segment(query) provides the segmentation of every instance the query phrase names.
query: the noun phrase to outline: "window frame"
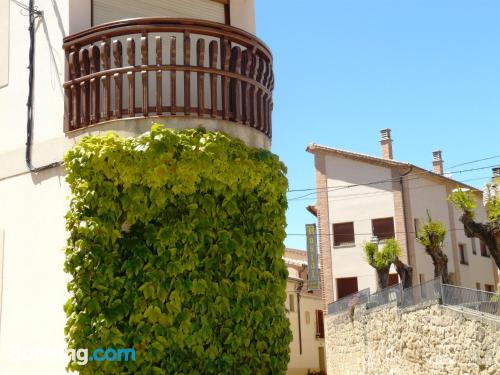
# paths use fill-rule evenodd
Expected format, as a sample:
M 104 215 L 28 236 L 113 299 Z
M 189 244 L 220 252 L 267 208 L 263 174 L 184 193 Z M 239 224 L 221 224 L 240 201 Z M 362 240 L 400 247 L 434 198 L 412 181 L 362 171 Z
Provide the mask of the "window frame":
M 376 218 L 371 220 L 372 228 L 372 235 L 376 237 L 380 241 L 384 241 L 390 239 L 394 239 L 395 237 L 395 228 L 394 217 L 385 217 L 383 218 Z M 379 233 L 383 234 L 380 236 L 376 233 L 375 228 L 376 223 L 379 222 L 385 221 L 389 221 L 389 219 L 392 223 L 392 232 L 379 232 L 377 233 L 381 234 Z
M 355 246 L 356 242 L 355 237 L 354 223 L 355 222 L 351 221 L 350 222 L 346 222 L 336 223 L 332 224 L 333 240 L 333 246 L 336 247 L 350 247 Z M 349 233 L 336 234 L 336 226 L 346 226 L 350 224 L 352 228 L 352 233 L 353 234 Z M 336 242 L 336 237 L 339 236 L 343 237 L 352 236 L 352 242 L 344 241 L 346 242 Z
M 467 248 L 466 244 L 462 243 L 459 243 L 458 246 L 459 253 L 460 259 L 460 264 L 465 265 L 469 265 L 468 257 L 467 252 Z

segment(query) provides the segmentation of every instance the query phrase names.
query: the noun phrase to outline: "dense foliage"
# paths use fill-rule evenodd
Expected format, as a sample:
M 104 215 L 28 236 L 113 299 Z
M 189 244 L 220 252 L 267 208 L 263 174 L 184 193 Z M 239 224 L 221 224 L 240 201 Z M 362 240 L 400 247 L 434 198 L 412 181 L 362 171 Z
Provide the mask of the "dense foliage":
M 500 269 L 500 192 L 499 190 L 500 182 L 499 178 L 493 180 L 491 184 L 486 184 L 486 198 L 485 206 L 488 218 L 486 222 L 475 221 L 475 211 L 477 207 L 476 198 L 474 192 L 458 188 L 448 198 L 453 205 L 461 212 L 460 220 L 463 224 L 466 236 L 470 238 L 479 238 L 487 247 L 498 268 Z
M 85 138 L 65 156 L 65 160 L 72 196 L 67 219 L 68 239 L 65 268 L 72 277 L 68 287 L 72 296 L 65 306 L 68 317 L 66 331 L 69 348 L 134 348 L 136 352 L 136 362 L 90 362 L 85 367 L 70 362 L 69 368 L 84 374 L 281 374 L 287 369 L 291 334 L 284 306 L 287 271 L 283 261 L 287 179 L 285 166 L 270 152 L 251 148 L 220 133 L 198 130 L 172 131 L 154 124 L 150 132 L 137 138 L 122 138 L 115 135 Z
M 364 250 L 365 258 L 370 266 L 376 269 L 377 275 L 378 289 L 383 289 L 387 287 L 390 268 L 401 253 L 401 249 L 398 243 L 395 239 L 387 239 L 380 250 L 378 244 L 371 242 L 366 243 L 364 246 Z
M 447 232 L 445 225 L 441 221 L 433 220 L 428 210 L 427 212 L 428 218 L 427 222 L 420 221 L 419 229 L 416 235 L 417 242 L 424 246 L 426 252 L 432 259 L 434 267 L 434 277 L 440 277 L 444 283 L 449 283 L 448 267 L 448 258 L 444 251 L 444 243 Z

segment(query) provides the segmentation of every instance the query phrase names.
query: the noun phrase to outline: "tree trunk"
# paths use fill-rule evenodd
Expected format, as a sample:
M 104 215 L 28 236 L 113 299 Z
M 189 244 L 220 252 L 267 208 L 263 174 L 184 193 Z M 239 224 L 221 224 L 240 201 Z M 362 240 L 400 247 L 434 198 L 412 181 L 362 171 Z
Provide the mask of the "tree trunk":
M 447 267 L 448 259 L 447 257 L 440 248 L 426 247 L 425 250 L 430 256 L 433 262 L 434 266 L 434 277 L 441 277 L 443 283 L 448 284 L 449 282 L 448 271 Z
M 387 288 L 390 268 L 389 267 L 387 268 L 377 269 L 377 284 L 378 291 Z
M 491 255 L 493 258 L 498 268 L 500 269 L 500 220 L 489 222 L 485 224 L 475 222 L 473 219 L 471 214 L 466 212 L 460 218 L 460 220 L 464 226 L 466 236 L 470 238 L 475 237 L 483 241 L 487 246 Z
M 412 278 L 413 270 L 411 266 L 404 264 L 397 256 L 393 262 L 395 266 L 402 283 L 403 289 L 411 288 L 412 286 Z

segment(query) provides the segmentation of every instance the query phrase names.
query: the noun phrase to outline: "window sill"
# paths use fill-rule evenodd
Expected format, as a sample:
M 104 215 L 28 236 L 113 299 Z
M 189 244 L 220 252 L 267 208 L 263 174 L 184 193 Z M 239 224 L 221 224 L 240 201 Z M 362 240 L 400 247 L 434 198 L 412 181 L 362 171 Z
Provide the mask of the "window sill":
M 350 244 L 334 245 L 333 247 L 334 249 L 347 248 L 356 247 L 356 244 L 354 243 Z

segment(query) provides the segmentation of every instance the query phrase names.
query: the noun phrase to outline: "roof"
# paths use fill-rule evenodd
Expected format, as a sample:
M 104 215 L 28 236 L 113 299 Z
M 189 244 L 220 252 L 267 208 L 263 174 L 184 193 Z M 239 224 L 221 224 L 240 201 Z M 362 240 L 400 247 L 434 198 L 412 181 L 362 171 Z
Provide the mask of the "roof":
M 406 170 L 423 174 L 427 177 L 438 180 L 443 183 L 457 185 L 463 188 L 466 188 L 478 193 L 482 193 L 481 191 L 474 187 L 455 180 L 444 175 L 437 174 L 433 172 L 415 165 L 411 163 L 382 158 L 360 153 L 338 149 L 316 144 L 310 144 L 306 149 L 307 152 L 314 154 L 318 152 L 323 152 L 345 158 L 359 161 L 390 168 L 405 168 Z

